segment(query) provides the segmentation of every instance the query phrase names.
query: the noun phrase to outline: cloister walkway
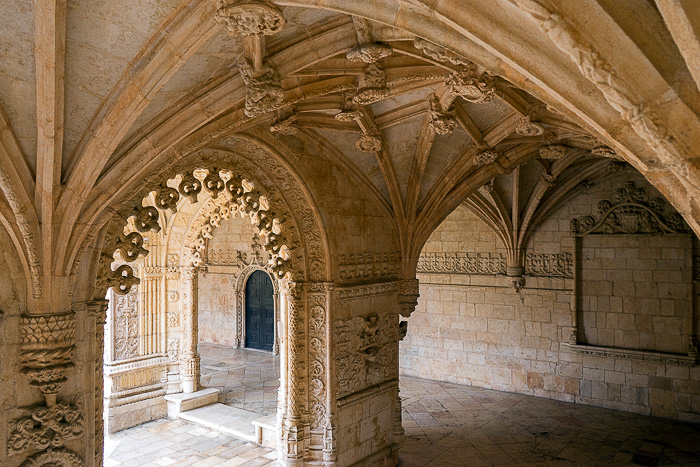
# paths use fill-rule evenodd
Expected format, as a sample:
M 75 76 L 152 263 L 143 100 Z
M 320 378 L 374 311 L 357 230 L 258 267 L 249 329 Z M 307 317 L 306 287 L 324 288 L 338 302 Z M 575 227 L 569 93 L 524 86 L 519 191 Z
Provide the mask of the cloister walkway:
M 401 376 L 400 382 L 406 442 L 401 452 L 401 466 L 580 466 L 667 465 L 700 466 L 700 425 L 680 422 L 522 395 Z M 106 467 L 167 466 L 221 467 L 274 465 L 276 456 L 274 451 L 179 420 L 164 420 L 151 422 L 110 436 L 107 445 Z M 202 383 L 222 389 L 220 402 L 266 414 L 274 413 L 279 362 L 276 357 L 258 352 L 203 345 L 200 349 L 202 360 Z

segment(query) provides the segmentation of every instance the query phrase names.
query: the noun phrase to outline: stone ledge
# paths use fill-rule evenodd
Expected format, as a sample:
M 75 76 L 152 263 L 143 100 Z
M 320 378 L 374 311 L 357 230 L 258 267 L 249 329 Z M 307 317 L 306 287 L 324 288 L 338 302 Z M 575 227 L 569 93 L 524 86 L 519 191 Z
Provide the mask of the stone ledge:
M 211 388 L 207 388 L 191 393 L 187 393 L 169 394 L 164 397 L 167 403 L 167 408 L 168 418 L 175 419 L 181 413 L 218 402 L 219 389 Z
M 700 364 L 698 357 L 679 354 L 621 348 L 580 344 L 575 344 L 563 343 L 563 347 L 575 353 L 598 356 L 608 356 L 618 358 L 641 360 L 650 362 L 681 365 L 686 366 L 694 366 Z

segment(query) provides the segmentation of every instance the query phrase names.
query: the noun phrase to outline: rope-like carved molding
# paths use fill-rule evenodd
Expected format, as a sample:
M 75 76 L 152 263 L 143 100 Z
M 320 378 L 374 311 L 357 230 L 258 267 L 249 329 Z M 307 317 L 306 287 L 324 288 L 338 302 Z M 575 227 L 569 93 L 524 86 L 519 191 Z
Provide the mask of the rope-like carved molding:
M 589 215 L 571 220 L 571 233 L 577 235 L 606 234 L 677 234 L 690 233 L 689 228 L 681 216 L 675 211 L 668 215 L 664 214 L 666 210 L 666 201 L 659 197 L 649 200 L 647 189 L 636 186 L 635 182 L 630 181 L 626 183 L 624 187 L 617 189 L 614 196 L 614 204 L 609 200 L 603 200 L 598 203 L 597 212 L 598 216 Z
M 55 401 L 55 396 L 66 379 L 65 373 L 73 366 L 72 359 L 75 346 L 75 313 L 60 315 L 22 316 L 20 326 L 20 350 L 19 363 L 24 374 L 28 376 L 31 385 L 39 389 L 48 401 Z
M 134 208 L 124 214 L 120 213 L 122 222 L 117 222 L 105 240 L 97 289 L 106 291 L 109 286 L 122 296 L 140 282 L 130 264 L 121 264 L 112 270 L 115 254 L 118 250 L 122 263 L 129 263 L 149 253 L 144 247 L 143 233 L 160 231 L 160 211 L 177 211 L 177 204 L 182 196 L 194 203 L 198 202 L 198 196 L 204 188 L 211 196 L 204 215 L 200 217 L 200 224 L 191 229 L 193 236 L 186 244 L 187 250 L 186 266 L 199 266 L 202 261 L 202 254 L 214 229 L 220 225 L 220 221 L 236 214 L 249 218 L 252 224 L 258 228 L 264 249 L 271 254 L 270 268 L 277 278 L 284 278 L 290 270 L 288 260 L 291 256 L 290 244 L 282 233 L 284 220 L 270 209 L 268 198 L 257 190 L 252 178 L 238 174 L 233 171 L 206 166 L 172 176 L 165 181 L 147 189 Z M 148 205 L 149 199 L 154 200 L 155 206 Z M 152 192 L 154 198 L 148 198 Z

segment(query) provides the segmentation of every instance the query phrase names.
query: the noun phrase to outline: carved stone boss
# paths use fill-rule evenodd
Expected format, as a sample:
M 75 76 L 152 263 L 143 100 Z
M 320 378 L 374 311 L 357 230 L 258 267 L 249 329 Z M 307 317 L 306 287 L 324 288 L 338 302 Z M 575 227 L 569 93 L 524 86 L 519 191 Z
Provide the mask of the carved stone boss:
M 601 200 L 597 207 L 597 215 L 589 215 L 571 220 L 571 232 L 574 237 L 574 255 L 573 274 L 574 280 L 571 321 L 572 325 L 571 331 L 567 344 L 572 350 L 586 353 L 612 355 L 613 350 L 601 346 L 579 345 L 579 308 L 581 255 L 583 239 L 588 236 L 597 235 L 690 235 L 690 230 L 685 222 L 677 212 L 673 211 L 667 215 L 666 201 L 661 198 L 649 199 L 648 191 L 631 181 L 615 191 L 613 200 Z M 690 311 L 691 332 L 688 353 L 690 359 L 685 360 L 677 355 L 660 352 L 648 352 L 620 349 L 613 354 L 619 357 L 672 362 L 682 364 L 690 364 L 699 361 L 700 353 L 698 348 L 697 329 L 697 314 L 695 309 L 694 286 L 691 273 L 691 290 Z

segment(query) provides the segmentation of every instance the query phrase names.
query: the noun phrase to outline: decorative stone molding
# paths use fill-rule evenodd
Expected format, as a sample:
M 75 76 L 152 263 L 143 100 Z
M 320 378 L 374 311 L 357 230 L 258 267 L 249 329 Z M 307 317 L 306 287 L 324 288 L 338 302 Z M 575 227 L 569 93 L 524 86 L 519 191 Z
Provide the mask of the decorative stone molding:
M 398 252 L 393 253 L 360 254 L 354 255 L 341 255 L 339 263 L 338 274 L 339 280 L 344 282 L 359 281 L 376 281 L 382 278 L 394 278 L 398 276 L 400 269 L 401 254 Z
M 570 252 L 555 254 L 531 254 L 529 253 L 525 255 L 525 265 L 524 270 L 526 275 L 531 276 L 549 277 L 558 278 L 573 278 L 573 254 Z
M 451 273 L 485 275 L 506 275 L 506 259 L 505 255 L 496 253 L 462 253 L 428 252 L 420 255 L 417 265 L 417 271 L 424 273 Z
M 607 234 L 665 234 L 688 233 L 689 229 L 680 215 L 674 211 L 670 215 L 665 215 L 666 207 L 666 201 L 660 197 L 650 200 L 646 189 L 637 187 L 634 182 L 628 182 L 625 186 L 616 190 L 614 198 L 615 204 L 608 200 L 603 200 L 598 203 L 598 216 L 590 215 L 571 220 L 571 232 L 576 235 Z
M 359 81 L 358 89 L 352 99 L 352 103 L 357 106 L 368 105 L 384 99 L 390 94 L 390 90 L 386 86 L 386 74 L 380 62 L 373 62 L 366 65 L 364 74 L 360 76 Z
M 325 284 L 321 283 L 311 283 L 307 296 L 309 311 L 309 397 L 310 427 L 312 431 L 321 429 L 327 415 L 326 402 L 326 392 L 328 376 L 326 361 L 327 341 L 326 336 L 328 323 L 326 310 L 328 294 L 332 289 Z
M 617 160 L 623 159 L 611 148 L 607 146 L 603 145 L 599 145 L 592 149 L 591 153 L 596 156 L 603 157 L 610 159 Z
M 396 292 L 400 289 L 396 282 L 389 282 L 387 283 L 366 285 L 366 286 L 349 287 L 337 288 L 338 292 L 338 299 L 343 300 L 369 296 L 386 294 Z
M 277 109 L 281 107 L 284 100 L 285 94 L 280 82 L 277 72 L 271 63 L 264 59 L 260 70 L 254 70 L 252 62 L 247 57 L 243 56 L 238 59 L 237 65 L 241 76 L 246 86 L 246 99 L 244 112 L 246 116 L 253 118 Z
M 408 319 L 418 305 L 418 299 L 420 295 L 418 279 L 402 279 L 399 283 L 399 290 L 398 299 L 401 317 L 402 316 Z
M 495 162 L 502 154 L 501 152 L 493 150 L 486 150 L 481 152 L 480 152 L 473 157 L 472 163 L 475 167 L 479 167 L 487 165 Z
M 356 46 L 346 54 L 347 59 L 354 62 L 374 63 L 386 57 L 390 56 L 393 52 L 393 48 L 389 45 L 377 43 L 364 43 Z
M 471 62 L 455 53 L 433 43 L 419 37 L 415 37 L 413 45 L 417 49 L 430 58 L 441 63 L 450 63 L 454 65 L 459 65 L 468 66 L 472 64 Z
M 66 380 L 66 373 L 73 365 L 72 361 L 75 344 L 75 313 L 58 315 L 22 316 L 20 324 L 20 349 L 19 362 L 23 372 L 30 379 L 30 384 L 40 390 L 45 397 L 49 405 L 53 403 L 61 386 Z
M 215 15 L 216 22 L 223 23 L 231 36 L 244 37 L 259 35 L 272 35 L 280 31 L 285 26 L 285 20 L 280 10 L 275 6 L 265 1 L 257 0 L 217 0 L 218 9 Z
M 63 447 L 68 440 L 82 437 L 84 433 L 83 417 L 76 405 L 61 402 L 57 402 L 51 405 L 37 405 L 20 408 L 21 416 L 9 421 L 9 434 L 7 447 L 9 455 L 14 455 L 30 450 L 37 450 L 44 451 Z
M 342 122 L 351 122 L 356 121 L 361 119 L 362 115 L 358 110 L 345 110 L 338 113 L 334 116 L 335 119 Z

